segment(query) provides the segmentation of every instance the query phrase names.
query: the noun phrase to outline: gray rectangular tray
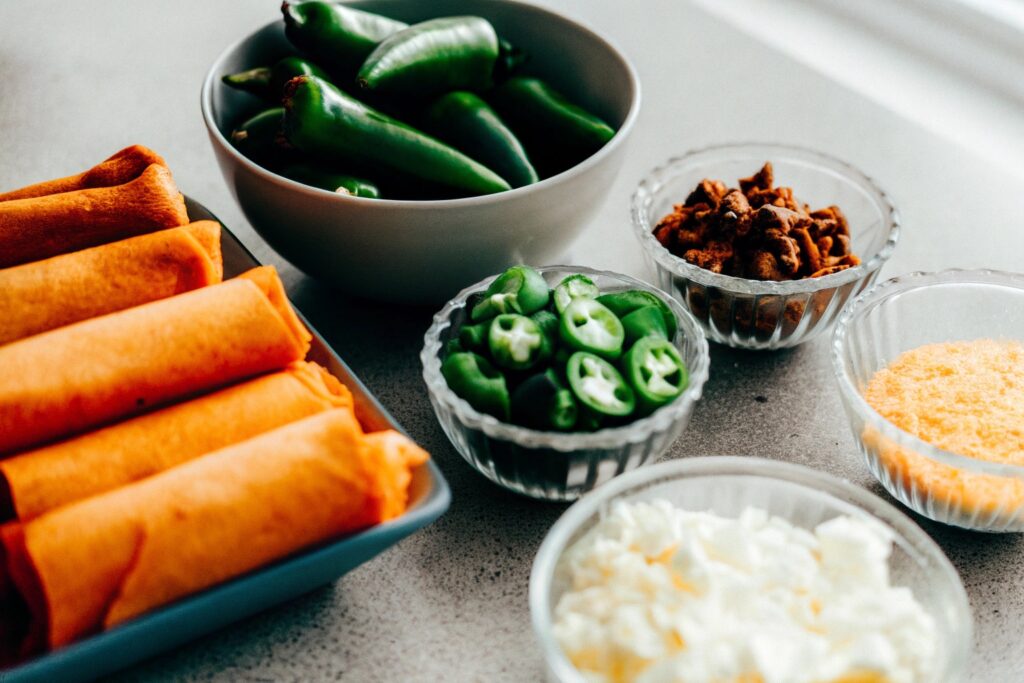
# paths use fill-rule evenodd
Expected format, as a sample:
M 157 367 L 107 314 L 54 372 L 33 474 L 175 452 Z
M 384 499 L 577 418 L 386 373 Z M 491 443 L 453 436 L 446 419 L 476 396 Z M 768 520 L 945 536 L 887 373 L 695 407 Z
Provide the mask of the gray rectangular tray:
M 398 519 L 294 555 L 90 637 L 7 670 L 0 671 L 0 683 L 37 683 L 85 681 L 95 679 L 177 646 L 331 582 L 431 522 L 446 511 L 450 502 L 449 486 L 431 460 L 414 471 L 408 511 Z M 348 367 L 299 313 L 313 337 L 308 359 L 322 365 L 352 390 L 358 417 L 368 430 L 391 429 L 403 431 Z M 225 278 L 234 276 L 260 264 L 225 227 L 222 236 Z M 218 219 L 193 200 L 187 200 L 191 220 Z

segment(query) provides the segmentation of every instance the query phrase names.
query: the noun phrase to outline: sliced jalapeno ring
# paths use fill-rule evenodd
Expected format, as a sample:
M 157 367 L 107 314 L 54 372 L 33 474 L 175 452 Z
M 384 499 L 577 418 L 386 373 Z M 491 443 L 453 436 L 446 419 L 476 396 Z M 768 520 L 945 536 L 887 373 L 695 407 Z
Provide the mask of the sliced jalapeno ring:
M 659 308 L 653 305 L 643 307 L 635 310 L 621 318 L 625 333 L 625 346 L 629 347 L 643 337 L 651 336 L 668 339 L 668 333 L 666 328 L 664 316 Z
M 476 352 L 485 351 L 488 346 L 488 341 L 489 323 L 485 322 L 471 325 L 464 325 L 459 329 L 458 338 L 464 348 Z
M 539 326 L 528 317 L 517 314 L 502 314 L 492 319 L 488 331 L 488 346 L 494 362 L 502 367 L 513 370 L 522 370 L 530 368 L 550 354 L 551 349 Z
M 625 290 L 610 293 L 599 296 L 597 300 L 614 312 L 619 318 L 623 318 L 630 313 L 640 308 L 652 305 L 658 307 L 665 319 L 665 326 L 669 338 L 674 337 L 677 327 L 677 322 L 674 314 L 665 302 L 659 297 L 649 292 L 642 290 Z
M 588 352 L 578 351 L 569 358 L 566 371 L 569 384 L 576 399 L 592 411 L 604 416 L 619 417 L 627 416 L 633 412 L 636 400 L 635 394 L 617 369 L 603 358 Z
M 549 289 L 541 274 L 527 266 L 520 265 L 509 268 L 491 283 L 484 295 L 483 299 L 472 308 L 471 319 L 476 323 L 504 313 L 516 313 L 528 315 L 546 307 L 550 297 Z
M 570 303 L 562 314 L 560 330 L 563 341 L 573 349 L 594 353 L 609 359 L 618 358 L 622 352 L 625 335 L 621 321 L 613 312 L 594 299 L 576 299 Z
M 559 313 L 564 312 L 565 308 L 574 300 L 580 298 L 596 299 L 600 294 L 600 290 L 589 277 L 582 274 L 573 274 L 564 279 L 555 287 L 553 296 L 556 309 Z
M 530 376 L 521 383 L 512 394 L 511 404 L 513 422 L 529 428 L 545 430 L 569 430 L 575 425 L 578 409 L 577 404 L 570 390 L 565 387 L 554 370 L 549 368 L 547 371 Z
M 542 331 L 552 344 L 554 346 L 557 342 L 559 335 L 559 330 L 560 322 L 558 316 L 546 309 L 542 309 L 533 313 L 529 317 L 540 327 Z
M 637 396 L 639 404 L 646 413 L 669 403 L 682 394 L 688 384 L 688 373 L 684 362 L 675 346 L 665 339 L 649 336 L 638 340 L 623 359 L 627 377 Z
M 442 364 L 441 371 L 449 386 L 455 394 L 467 401 L 475 410 L 492 415 L 502 421 L 508 421 L 510 416 L 510 397 L 504 377 L 482 356 L 469 352 L 458 352 L 448 356 Z

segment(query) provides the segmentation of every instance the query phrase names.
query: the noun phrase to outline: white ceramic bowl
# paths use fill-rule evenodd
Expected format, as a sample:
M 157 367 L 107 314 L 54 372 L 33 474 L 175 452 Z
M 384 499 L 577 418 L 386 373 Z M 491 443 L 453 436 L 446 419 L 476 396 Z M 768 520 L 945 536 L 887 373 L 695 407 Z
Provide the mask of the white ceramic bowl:
M 936 543 L 906 516 L 879 497 L 838 478 L 801 466 L 756 458 L 720 456 L 674 460 L 627 473 L 578 501 L 552 526 L 536 556 L 531 573 L 529 595 L 532 624 L 547 664 L 548 681 L 563 683 L 584 683 L 584 679 L 563 653 L 553 635 L 553 611 L 566 587 L 564 576 L 555 571 L 563 552 L 599 521 L 615 500 L 642 501 L 665 499 L 676 506 L 689 511 L 709 511 L 725 517 L 737 517 L 746 507 L 757 507 L 807 530 L 839 514 L 875 519 L 890 530 L 895 538 L 889 565 L 892 585 L 908 587 L 936 624 L 938 659 L 934 678 L 924 683 L 954 683 L 964 680 L 972 641 L 972 620 L 967 596 L 958 574 Z
M 928 344 L 979 339 L 1024 340 L 1024 274 L 982 270 L 951 270 L 935 273 L 913 273 L 897 277 L 868 290 L 844 309 L 833 338 L 832 362 L 852 432 L 871 472 L 895 498 L 915 511 L 938 522 L 975 530 L 994 532 L 1024 532 L 1024 466 L 972 458 L 939 448 L 896 426 L 872 408 L 862 394 L 874 374 L 894 361 L 901 353 Z
M 892 255 L 900 234 L 900 217 L 889 198 L 872 179 L 845 162 L 814 151 L 793 146 L 758 143 L 738 143 L 711 147 L 686 153 L 653 170 L 638 186 L 632 201 L 632 224 L 646 259 L 657 275 L 655 284 L 677 298 L 700 322 L 710 340 L 738 348 L 770 350 L 791 347 L 808 341 L 829 329 L 845 303 L 874 282 L 882 265 Z M 853 250 L 861 259 L 861 264 L 831 275 L 780 282 L 754 280 L 714 273 L 676 256 L 658 242 L 652 231 L 661 218 L 671 212 L 673 204 L 681 203 L 703 178 L 718 179 L 735 188 L 738 178 L 754 174 L 767 161 L 772 161 L 777 185 L 792 187 L 794 196 L 815 209 L 837 204 L 849 220 Z
M 266 64 L 295 51 L 285 38 L 281 17 L 227 49 L 213 64 L 202 86 L 201 109 L 223 176 L 249 222 L 274 249 L 304 271 L 352 294 L 388 301 L 441 304 L 466 285 L 517 262 L 554 263 L 602 205 L 619 170 L 628 138 L 640 108 L 640 86 L 634 69 L 624 55 L 598 34 L 549 10 L 509 0 L 364 0 L 350 5 L 410 22 L 451 15 L 475 14 L 490 20 L 500 34 L 531 55 L 525 72 L 547 79 L 554 87 L 608 121 L 618 131 L 614 138 L 596 153 L 573 168 L 536 184 L 495 195 L 436 201 L 373 200 L 340 195 L 300 184 L 259 167 L 235 150 L 226 137 L 239 122 L 267 105 L 220 82 L 223 75 Z

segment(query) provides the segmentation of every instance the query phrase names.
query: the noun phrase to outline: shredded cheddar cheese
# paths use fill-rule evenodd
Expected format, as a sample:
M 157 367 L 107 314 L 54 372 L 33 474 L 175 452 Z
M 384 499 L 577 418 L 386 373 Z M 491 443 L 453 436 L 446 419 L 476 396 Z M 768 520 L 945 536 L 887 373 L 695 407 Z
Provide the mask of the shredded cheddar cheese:
M 939 448 L 976 459 L 1011 465 L 1024 465 L 1024 343 L 981 339 L 972 341 L 931 344 L 905 352 L 871 378 L 864 392 L 865 399 L 877 412 L 899 428 Z M 969 515 L 988 515 L 990 524 L 1024 506 L 1024 480 L 968 471 L 940 463 L 898 444 L 868 426 L 862 436 L 867 447 L 876 452 L 890 476 L 915 495 L 926 494 L 936 504 Z

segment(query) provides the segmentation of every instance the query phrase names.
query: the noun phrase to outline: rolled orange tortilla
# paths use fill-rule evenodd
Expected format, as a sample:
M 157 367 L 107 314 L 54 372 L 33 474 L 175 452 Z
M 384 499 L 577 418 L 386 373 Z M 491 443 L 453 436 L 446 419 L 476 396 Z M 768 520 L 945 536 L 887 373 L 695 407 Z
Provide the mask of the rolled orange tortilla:
M 37 197 L 89 188 L 114 186 L 126 183 L 136 178 L 151 164 L 167 166 L 162 157 L 146 147 L 139 145 L 133 145 L 118 152 L 94 167 L 78 174 L 38 183 L 4 193 L 0 193 L 0 202 L 18 199 Z
M 5 269 L 0 269 L 0 345 L 83 320 L 128 308 L 220 282 L 223 270 L 220 242 L 220 225 L 214 221 L 200 221 L 186 226 L 165 230 Z
M 311 337 L 291 308 L 274 268 L 263 266 L 223 283 L 53 330 L 0 347 L 0 454 L 11 452 L 56 439 L 246 378 L 281 368 L 304 357 Z
M 405 511 L 412 469 L 427 460 L 427 454 L 399 434 L 367 439 L 350 409 L 338 409 L 321 413 L 196 459 L 139 482 L 59 509 L 24 524 L 11 522 L 0 530 L 12 581 L 31 613 L 29 635 L 22 647 L 22 654 L 65 645 L 87 634 L 122 623 L 149 610 L 244 573 L 309 546 L 392 519 Z
M 164 165 L 151 164 L 135 179 L 117 186 L 94 188 L 0 202 L 0 267 L 8 267 L 188 223 L 188 217 L 183 198 L 177 189 L 170 172 Z
M 210 452 L 319 412 L 338 407 L 354 407 L 349 390 L 322 367 L 313 363 L 296 362 L 283 371 L 257 378 L 91 432 L 0 461 L 0 522 L 13 518 L 27 520 L 64 505 L 129 484 Z

